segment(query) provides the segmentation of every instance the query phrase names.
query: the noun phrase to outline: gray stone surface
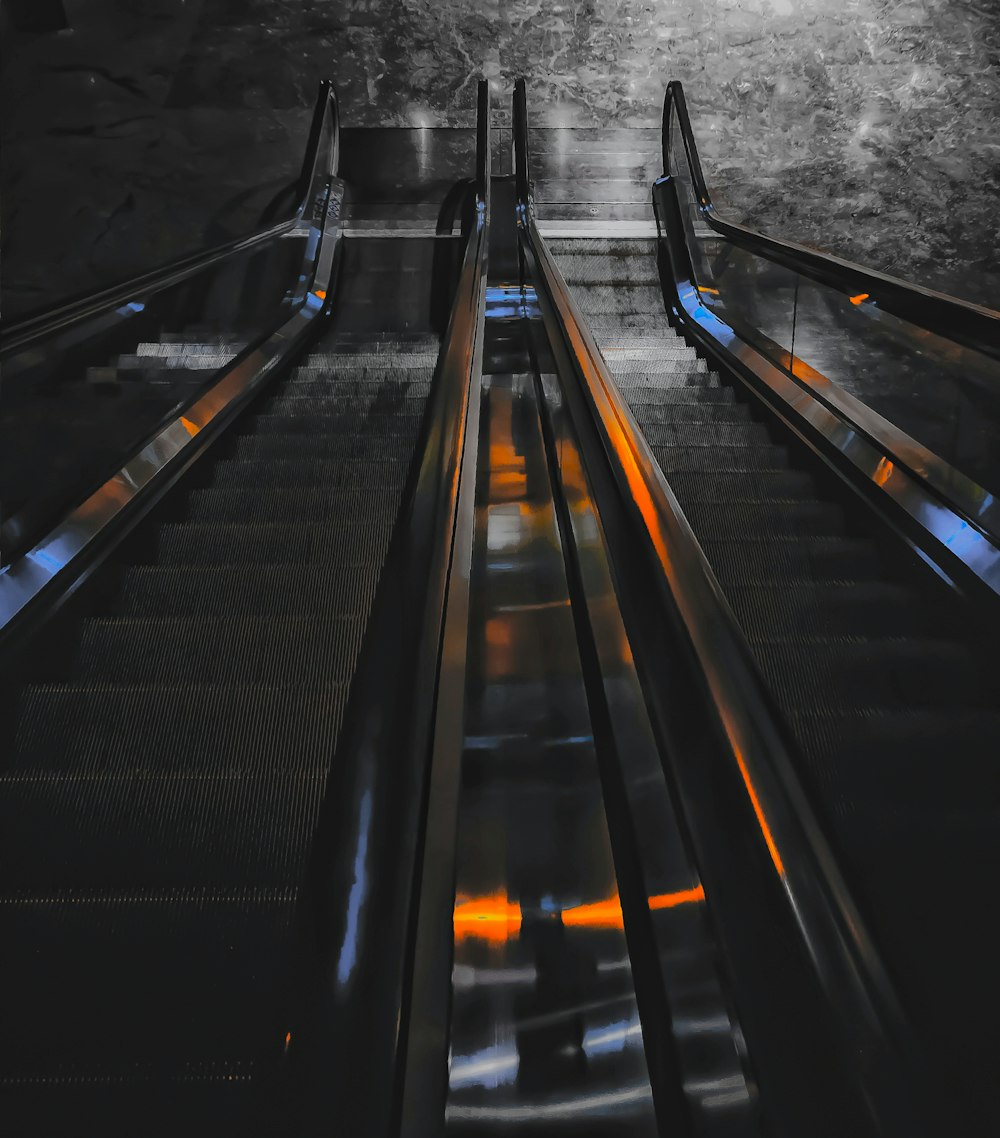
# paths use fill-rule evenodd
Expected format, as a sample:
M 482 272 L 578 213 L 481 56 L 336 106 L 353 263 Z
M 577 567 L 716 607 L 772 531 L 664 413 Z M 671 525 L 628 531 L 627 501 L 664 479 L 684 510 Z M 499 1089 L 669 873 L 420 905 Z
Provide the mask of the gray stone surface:
M 656 127 L 666 79 L 684 79 L 709 178 L 730 216 L 985 304 L 1000 305 L 1000 8 L 989 0 L 591 0 L 578 4 L 532 0 L 260 0 L 65 0 L 71 31 L 40 36 L 3 28 L 2 130 L 3 286 L 6 318 L 122 278 L 251 227 L 269 198 L 297 173 L 317 81 L 330 74 L 341 90 L 345 123 L 354 126 L 470 126 L 476 78 L 485 73 L 505 92 L 517 73 L 528 77 L 533 122 L 551 126 Z

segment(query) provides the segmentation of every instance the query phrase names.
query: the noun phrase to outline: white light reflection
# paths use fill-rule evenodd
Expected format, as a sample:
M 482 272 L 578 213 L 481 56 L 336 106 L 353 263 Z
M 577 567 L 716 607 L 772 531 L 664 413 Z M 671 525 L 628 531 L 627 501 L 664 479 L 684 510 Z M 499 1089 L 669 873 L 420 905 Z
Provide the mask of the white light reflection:
M 624 1051 L 631 1040 L 638 1041 L 641 1045 L 642 1035 L 641 1025 L 637 1020 L 624 1021 L 603 1027 L 587 1029 L 583 1039 L 583 1050 L 588 1057 Z
M 569 1119 L 590 1115 L 601 1115 L 618 1113 L 624 1107 L 641 1105 L 645 1108 L 652 1099 L 651 1088 L 647 1082 L 613 1091 L 583 1095 L 560 1102 L 510 1106 L 459 1106 L 449 1103 L 446 1112 L 446 1121 L 464 1121 L 510 1123 L 551 1119 Z
M 742 1075 L 732 1075 L 721 1078 L 685 1081 L 684 1088 L 687 1094 L 699 1100 L 704 1107 L 716 1109 L 727 1108 L 748 1100 L 750 1096 L 749 1090 Z
M 354 880 L 349 895 L 346 933 L 337 964 L 337 980 L 340 985 L 345 985 L 354 968 L 357 957 L 358 919 L 366 891 L 366 878 L 367 858 L 372 812 L 371 790 L 363 796 L 360 813 L 360 831 L 354 866 Z
M 452 971 L 452 983 L 456 990 L 471 990 L 481 987 L 499 987 L 532 986 L 537 982 L 538 974 L 534 966 L 503 969 L 477 968 L 469 965 L 455 964 Z
M 513 1083 L 518 1073 L 519 1057 L 515 1044 L 511 1041 L 457 1058 L 449 1057 L 449 1086 L 452 1091 L 471 1086 L 490 1088 Z
M 518 503 L 495 505 L 489 508 L 487 523 L 487 547 L 490 552 L 508 551 L 519 548 L 529 535 L 526 531 L 530 529 L 530 520 L 522 517 Z

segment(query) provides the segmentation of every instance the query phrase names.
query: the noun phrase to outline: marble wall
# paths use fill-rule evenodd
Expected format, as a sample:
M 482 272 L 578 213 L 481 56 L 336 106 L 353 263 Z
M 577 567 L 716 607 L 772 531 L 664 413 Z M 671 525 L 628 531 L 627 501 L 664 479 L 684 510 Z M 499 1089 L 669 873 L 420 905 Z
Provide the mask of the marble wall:
M 266 201 L 296 173 L 318 78 L 336 77 L 347 125 L 470 126 L 476 77 L 484 73 L 506 90 L 517 73 L 528 77 L 534 120 L 552 125 L 656 126 L 664 84 L 671 76 L 684 79 L 709 179 L 728 213 L 765 229 L 988 304 L 1000 306 L 1000 9 L 994 0 L 504 0 L 66 0 L 70 30 L 40 36 L 3 28 L 2 131 L 3 285 L 6 317 L 134 273 L 250 226 Z

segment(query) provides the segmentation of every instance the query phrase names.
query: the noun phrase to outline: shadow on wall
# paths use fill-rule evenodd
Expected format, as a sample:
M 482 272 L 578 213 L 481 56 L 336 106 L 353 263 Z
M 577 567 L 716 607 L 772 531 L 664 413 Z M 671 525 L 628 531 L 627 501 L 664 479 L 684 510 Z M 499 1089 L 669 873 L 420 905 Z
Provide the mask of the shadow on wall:
M 986 304 L 1000 305 L 1000 8 L 977 0 L 620 0 L 560 4 L 541 0 L 338 0 L 46 0 L 62 9 L 67 28 L 18 28 L 17 7 L 5 9 L 2 107 L 5 318 L 120 279 L 254 226 L 266 204 L 297 172 L 317 82 L 328 73 L 338 81 L 346 125 L 472 125 L 476 76 L 485 72 L 505 92 L 519 72 L 528 76 L 533 121 L 562 126 L 657 126 L 665 81 L 684 79 L 705 163 L 720 205 L 738 219 Z

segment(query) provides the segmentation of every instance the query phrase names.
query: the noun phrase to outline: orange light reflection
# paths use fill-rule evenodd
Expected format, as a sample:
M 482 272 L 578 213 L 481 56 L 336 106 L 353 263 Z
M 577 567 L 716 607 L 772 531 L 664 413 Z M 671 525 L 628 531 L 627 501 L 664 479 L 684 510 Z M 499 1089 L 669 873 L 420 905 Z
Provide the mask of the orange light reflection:
M 619 898 L 617 894 L 608 899 L 594 903 L 584 904 L 567 909 L 562 912 L 562 922 L 565 927 L 624 928 L 624 922 Z
M 656 508 L 621 424 L 615 420 L 609 422 L 610 441 L 619 458 L 635 503 L 638 507 L 645 523 L 656 553 L 669 577 L 673 578 L 674 574 L 668 539 L 661 526 Z M 739 769 L 772 860 L 779 875 L 784 876 L 783 863 L 749 772 L 737 742 L 726 725 Z
M 878 485 L 884 487 L 889 481 L 892 476 L 894 469 L 894 463 L 887 458 L 883 457 L 880 461 L 875 471 L 873 480 Z
M 457 898 L 453 918 L 455 941 L 459 942 L 470 937 L 501 943 L 517 935 L 521 926 L 521 911 L 519 903 L 508 901 L 505 890 L 479 898 Z
M 649 907 L 652 911 L 673 908 L 683 904 L 701 902 L 705 900 L 704 887 L 700 884 L 690 889 L 652 896 L 648 898 Z
M 522 922 L 522 911 L 519 904 L 509 900 L 505 891 L 500 890 L 493 894 L 473 898 L 461 896 L 456 899 L 453 921 L 456 944 L 471 937 L 495 943 L 503 943 L 519 934 Z M 566 928 L 624 929 L 624 920 L 619 897 L 617 893 L 605 900 L 572 906 L 557 914 Z M 650 896 L 648 900 L 649 908 L 654 911 L 669 909 L 685 904 L 704 902 L 705 896 L 704 887 L 700 884 L 688 889 Z

